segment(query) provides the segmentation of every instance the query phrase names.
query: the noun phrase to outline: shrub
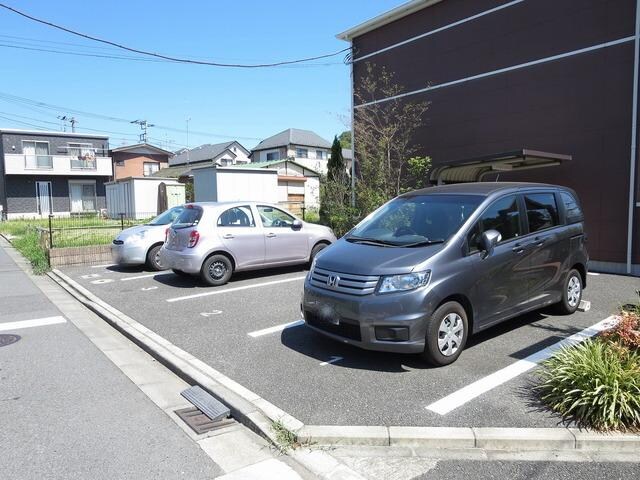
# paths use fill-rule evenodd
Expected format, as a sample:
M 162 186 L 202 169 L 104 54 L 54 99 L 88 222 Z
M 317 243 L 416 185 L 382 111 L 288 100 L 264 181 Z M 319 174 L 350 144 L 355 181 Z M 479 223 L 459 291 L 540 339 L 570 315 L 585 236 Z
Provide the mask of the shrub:
M 563 349 L 542 364 L 542 369 L 537 372 L 542 384 L 537 387 L 544 403 L 567 419 L 576 421 L 578 425 L 601 430 L 640 430 L 640 353 L 626 348 L 622 348 L 603 338 L 588 340 L 577 346 Z
M 636 313 L 635 311 L 629 311 L 623 310 L 618 317 L 618 323 L 613 327 L 601 333 L 601 337 L 606 340 L 617 343 L 624 348 L 640 350 L 640 313 Z

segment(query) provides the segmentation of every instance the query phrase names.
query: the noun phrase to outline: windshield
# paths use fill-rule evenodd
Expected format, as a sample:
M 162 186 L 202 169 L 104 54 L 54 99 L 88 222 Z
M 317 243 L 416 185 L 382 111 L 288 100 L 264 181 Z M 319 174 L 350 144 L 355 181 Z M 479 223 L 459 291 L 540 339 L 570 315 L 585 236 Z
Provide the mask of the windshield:
M 349 241 L 400 247 L 420 246 L 444 242 L 450 238 L 469 217 L 485 197 L 473 195 L 425 194 L 404 196 L 395 199 L 384 206 L 371 217 L 364 220 L 352 230 L 346 239 Z
M 195 206 L 190 205 L 185 207 L 173 223 L 172 227 L 176 229 L 192 227 L 198 224 L 201 218 L 203 211 L 201 207 Z
M 167 225 L 173 222 L 180 214 L 184 209 L 183 205 L 178 207 L 175 207 L 168 210 L 159 215 L 149 222 L 148 225 Z

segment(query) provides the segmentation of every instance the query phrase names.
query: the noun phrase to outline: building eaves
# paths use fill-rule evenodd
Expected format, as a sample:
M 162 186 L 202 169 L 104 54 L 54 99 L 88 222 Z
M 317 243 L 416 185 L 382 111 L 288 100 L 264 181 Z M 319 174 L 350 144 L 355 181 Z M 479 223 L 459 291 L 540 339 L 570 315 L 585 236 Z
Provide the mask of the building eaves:
M 441 2 L 443 0 L 411 0 L 395 8 L 375 17 L 336 35 L 337 38 L 346 41 L 350 41 L 355 38 L 376 29 L 400 19 L 425 8 Z

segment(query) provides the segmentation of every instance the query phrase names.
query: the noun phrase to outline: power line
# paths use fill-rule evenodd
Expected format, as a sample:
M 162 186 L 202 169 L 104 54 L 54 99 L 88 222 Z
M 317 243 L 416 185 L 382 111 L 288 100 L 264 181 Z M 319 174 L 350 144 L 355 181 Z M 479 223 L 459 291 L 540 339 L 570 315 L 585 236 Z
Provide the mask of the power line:
M 80 37 L 113 46 L 131 52 L 179 63 L 195 64 L 219 67 L 238 68 L 264 68 L 296 64 L 332 57 L 348 51 L 350 47 L 332 53 L 305 58 L 271 63 L 249 64 L 222 63 L 200 60 L 196 60 L 155 53 L 130 47 L 114 42 L 76 31 L 54 23 L 35 17 L 5 4 L 0 3 L 0 7 L 30 20 Z
M 10 94 L 2 92 L 0 92 L 0 99 L 10 103 L 17 104 L 23 106 L 52 110 L 56 112 L 66 112 L 70 114 L 110 121 L 130 124 L 132 120 L 122 118 L 93 113 L 52 104 Z M 226 134 L 189 130 L 189 134 L 211 137 L 240 139 L 245 140 L 261 140 L 260 138 L 229 135 Z M 186 130 L 162 125 L 154 125 L 156 129 L 178 133 L 186 133 Z

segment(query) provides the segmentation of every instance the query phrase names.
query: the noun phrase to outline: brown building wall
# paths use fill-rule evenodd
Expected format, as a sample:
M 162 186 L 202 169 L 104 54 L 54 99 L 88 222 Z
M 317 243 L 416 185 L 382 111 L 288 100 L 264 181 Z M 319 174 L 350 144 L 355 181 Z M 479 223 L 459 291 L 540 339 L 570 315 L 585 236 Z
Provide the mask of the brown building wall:
M 626 262 L 626 252 L 633 79 L 633 40 L 620 44 L 532 66 L 457 84 L 406 97 L 405 101 L 431 101 L 431 106 L 415 138 L 423 154 L 431 156 L 434 164 L 524 148 L 572 155 L 574 160 L 562 166 L 502 175 L 498 179 L 555 183 L 575 188 L 582 200 L 586 216 L 591 257 L 599 261 Z M 523 2 L 462 25 L 371 57 L 367 60 L 386 67 L 396 74 L 396 80 L 410 91 L 500 69 L 634 35 L 635 2 L 631 0 L 537 0 Z M 446 0 L 356 39 L 354 45 L 357 52 L 368 52 L 507 2 Z M 364 61 L 353 65 L 356 85 L 366 66 Z M 634 263 L 640 263 L 640 234 L 635 234 Z M 636 231 L 640 230 L 640 208 L 635 208 Z
M 163 168 L 168 166 L 168 159 L 166 155 L 147 154 L 143 155 L 134 153 L 120 152 L 112 152 L 112 157 L 114 164 L 114 175 L 116 180 L 133 176 L 144 176 L 144 163 L 151 162 L 159 163 L 159 169 Z M 124 162 L 124 165 L 118 165 L 118 162 Z

